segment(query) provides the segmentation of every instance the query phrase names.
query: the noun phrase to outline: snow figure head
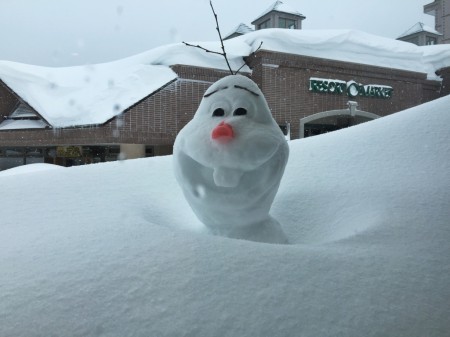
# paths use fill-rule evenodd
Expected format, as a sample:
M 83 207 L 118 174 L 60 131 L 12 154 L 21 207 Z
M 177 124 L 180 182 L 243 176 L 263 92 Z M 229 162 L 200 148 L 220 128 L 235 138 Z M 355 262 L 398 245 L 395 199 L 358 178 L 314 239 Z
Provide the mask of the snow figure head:
M 248 78 L 240 75 L 230 75 L 216 82 L 207 90 L 193 119 L 181 130 L 176 139 L 174 147 L 174 155 L 175 175 L 189 204 L 197 216 L 212 233 L 229 237 L 274 243 L 283 243 L 287 241 L 279 223 L 268 214 L 279 186 L 288 159 L 289 149 L 283 134 L 273 118 L 263 94 L 256 84 Z

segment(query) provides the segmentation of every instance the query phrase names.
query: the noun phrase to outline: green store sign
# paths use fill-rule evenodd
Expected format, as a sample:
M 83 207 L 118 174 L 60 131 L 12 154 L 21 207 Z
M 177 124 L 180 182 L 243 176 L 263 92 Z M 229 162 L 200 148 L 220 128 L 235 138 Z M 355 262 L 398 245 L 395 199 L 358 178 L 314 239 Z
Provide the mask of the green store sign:
M 373 84 L 368 85 L 364 85 L 360 83 L 353 81 L 348 82 L 340 80 L 311 77 L 309 87 L 309 91 L 313 92 L 322 93 L 345 94 L 353 98 L 358 96 L 365 97 L 372 97 L 376 98 L 389 99 L 392 97 L 394 89 L 389 86 Z

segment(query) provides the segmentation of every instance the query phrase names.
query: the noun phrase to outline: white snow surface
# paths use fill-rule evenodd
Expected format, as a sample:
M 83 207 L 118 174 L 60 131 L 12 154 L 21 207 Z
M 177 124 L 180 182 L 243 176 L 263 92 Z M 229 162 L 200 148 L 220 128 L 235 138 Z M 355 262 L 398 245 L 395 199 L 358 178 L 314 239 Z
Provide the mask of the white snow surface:
M 450 135 L 448 131 L 450 96 L 363 124 L 324 135 L 290 142 L 290 158 L 271 212 L 281 223 L 291 245 L 266 244 L 208 235 L 189 208 L 174 178 L 171 156 L 125 161 L 0 177 L 0 271 L 0 336 L 294 336 L 311 337 L 324 336 L 445 337 L 450 330 Z
M 16 167 L 2 171 L 0 171 L 0 178 L 3 177 L 17 175 L 33 173 L 42 171 L 57 170 L 64 169 L 64 167 L 51 164 L 41 163 L 35 163 L 33 164 L 25 165 Z
M 178 77 L 169 67 L 178 64 L 213 68 L 226 70 L 227 66 L 222 56 L 178 43 L 160 47 L 125 59 L 103 64 L 61 68 L 52 68 L 29 65 L 6 61 L 0 61 L 0 79 L 29 104 L 53 127 L 69 127 L 104 123 Z M 262 49 L 295 54 L 426 73 L 429 79 L 439 79 L 435 73 L 438 69 L 450 66 L 450 45 L 440 45 L 419 47 L 413 44 L 381 37 L 358 31 L 348 30 L 308 30 L 264 29 L 225 41 L 225 45 L 232 69 L 237 71 L 243 64 L 243 57 L 253 53 L 263 41 Z M 210 42 L 188 42 L 217 52 L 221 52 L 220 42 L 216 41 Z M 245 67 L 241 70 L 247 72 L 251 70 Z
M 21 64 L 7 61 L 0 61 L 0 79 L 32 107 L 49 123 L 54 127 L 64 127 L 94 124 L 102 124 L 172 80 L 176 79 L 176 74 L 168 67 L 154 65 L 131 63 L 126 60 L 97 65 L 60 68 L 53 68 Z

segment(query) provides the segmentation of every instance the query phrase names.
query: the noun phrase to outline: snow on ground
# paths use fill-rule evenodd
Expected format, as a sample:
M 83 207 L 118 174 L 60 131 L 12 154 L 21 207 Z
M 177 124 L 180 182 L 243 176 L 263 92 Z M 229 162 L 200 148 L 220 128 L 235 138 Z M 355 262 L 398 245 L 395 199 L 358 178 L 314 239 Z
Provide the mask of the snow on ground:
M 0 60 L 0 79 L 29 104 L 53 127 L 65 127 L 96 124 L 102 124 L 178 77 L 169 67 L 180 64 L 227 70 L 227 66 L 222 56 L 178 43 L 156 48 L 143 53 L 120 60 L 102 64 L 60 68 L 54 68 L 35 66 Z M 434 72 L 439 69 L 450 66 L 450 45 L 425 46 L 419 47 L 413 44 L 381 37 L 358 31 L 348 30 L 306 30 L 264 29 L 225 41 L 226 50 L 233 70 L 239 69 L 243 64 L 243 57 L 249 55 L 263 43 L 262 49 L 267 50 L 392 68 L 425 73 L 429 79 L 439 79 Z M 199 45 L 213 51 L 222 52 L 219 41 L 205 42 L 189 42 L 194 45 Z M 250 71 L 247 66 L 242 71 Z
M 28 165 L 18 166 L 14 168 L 2 171 L 0 171 L 0 178 L 3 177 L 16 175 L 21 174 L 25 174 L 38 172 L 42 171 L 55 170 L 64 169 L 64 167 L 50 164 L 40 163 L 35 163 Z
M 282 223 L 292 245 L 272 245 L 207 235 L 188 206 L 173 176 L 171 156 L 101 164 L 8 176 L 0 175 L 0 336 L 315 336 L 444 337 L 450 332 L 450 138 L 448 130 L 450 95 L 441 99 L 377 120 L 324 135 L 290 142 L 291 156 L 271 213 Z

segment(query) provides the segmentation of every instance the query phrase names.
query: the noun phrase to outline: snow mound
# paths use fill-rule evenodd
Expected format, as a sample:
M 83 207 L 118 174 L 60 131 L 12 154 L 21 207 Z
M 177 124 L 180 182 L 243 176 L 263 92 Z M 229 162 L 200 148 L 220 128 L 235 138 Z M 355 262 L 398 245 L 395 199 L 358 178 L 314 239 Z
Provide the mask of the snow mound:
M 291 142 L 290 159 L 271 212 L 283 225 L 291 245 L 265 244 L 207 235 L 185 201 L 173 175 L 171 156 L 101 164 L 1 178 L 0 264 L 0 336 L 7 336 L 301 336 L 374 336 L 443 337 L 450 331 L 450 207 L 450 137 L 448 133 L 450 96 L 443 98 L 387 117 L 329 134 Z
M 0 178 L 8 176 L 12 176 L 22 174 L 27 174 L 34 173 L 42 171 L 57 170 L 64 169 L 64 167 L 51 164 L 37 163 L 33 163 L 35 164 L 32 164 L 21 166 L 16 167 L 2 171 L 0 171 Z

